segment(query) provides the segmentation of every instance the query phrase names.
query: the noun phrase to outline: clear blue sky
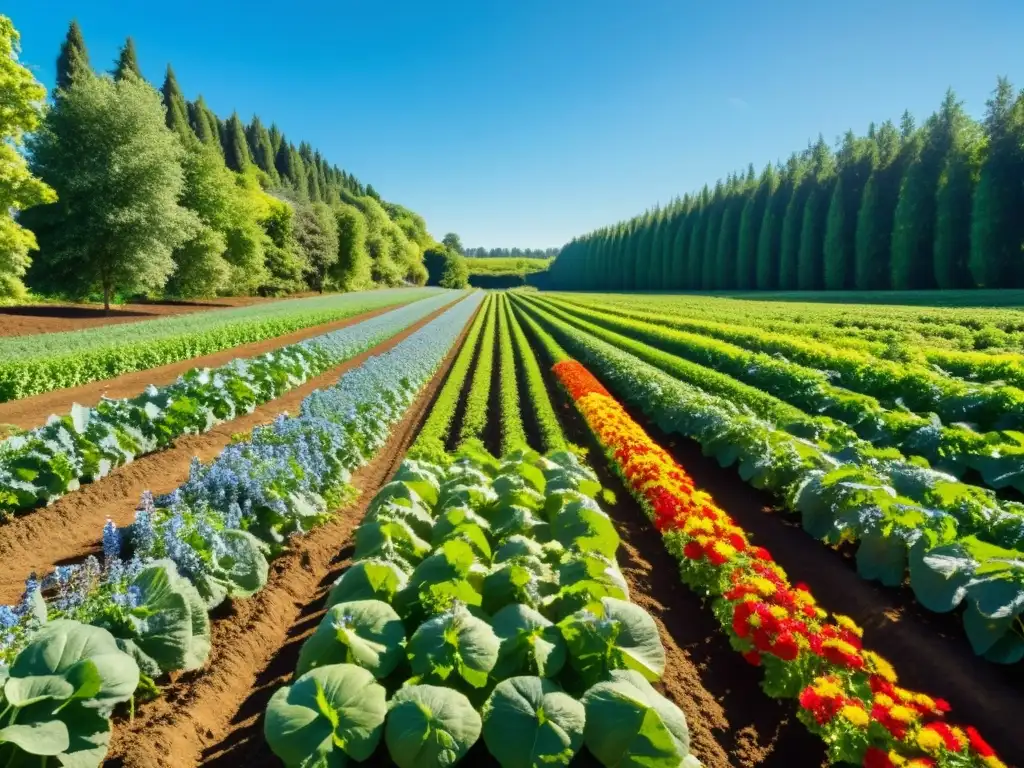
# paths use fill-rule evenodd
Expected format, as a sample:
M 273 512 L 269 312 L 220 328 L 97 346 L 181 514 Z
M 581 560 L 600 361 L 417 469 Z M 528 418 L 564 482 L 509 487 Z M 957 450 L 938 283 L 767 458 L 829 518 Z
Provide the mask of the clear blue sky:
M 544 247 L 631 215 L 747 166 L 783 158 L 822 132 L 830 142 L 850 127 L 862 134 L 871 120 L 897 119 L 906 107 L 920 120 L 932 112 L 951 85 L 977 116 L 1000 73 L 1024 87 L 1023 0 L 862 0 L 851 2 L 796 0 L 469 0 L 303 1 L 180 0 L 170 3 L 50 0 L 21 0 L 8 12 L 23 35 L 23 58 L 51 86 L 58 49 L 72 15 L 80 20 L 94 66 L 108 68 L 125 36 L 134 35 L 145 76 L 159 85 L 169 61 L 189 99 L 201 92 L 216 112 L 275 121 L 292 141 L 307 140 L 331 161 L 371 183 L 386 197 L 422 213 L 435 237 L 456 230 L 466 245 Z

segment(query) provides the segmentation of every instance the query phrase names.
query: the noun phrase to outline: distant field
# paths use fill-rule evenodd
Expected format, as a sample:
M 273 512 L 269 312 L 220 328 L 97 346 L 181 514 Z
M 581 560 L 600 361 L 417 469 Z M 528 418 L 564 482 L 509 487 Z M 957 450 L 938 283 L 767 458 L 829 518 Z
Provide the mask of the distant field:
M 467 258 L 466 262 L 470 275 L 507 276 L 517 275 L 521 276 L 546 271 L 549 267 L 552 260 L 544 259 L 513 258 Z
M 773 302 L 804 302 L 834 304 L 856 304 L 899 305 L 923 307 L 983 307 L 1024 308 L 1024 289 L 975 290 L 869 291 L 797 292 L 733 292 L 717 294 L 711 293 L 693 294 L 697 296 L 716 296 L 749 300 Z

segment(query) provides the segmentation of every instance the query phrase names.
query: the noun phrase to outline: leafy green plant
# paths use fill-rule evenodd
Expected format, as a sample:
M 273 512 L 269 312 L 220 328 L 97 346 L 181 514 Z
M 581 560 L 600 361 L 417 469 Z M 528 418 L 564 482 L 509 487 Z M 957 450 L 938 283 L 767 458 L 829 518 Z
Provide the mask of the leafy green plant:
M 537 765 L 568 766 L 583 744 L 585 720 L 585 706 L 564 692 L 552 681 L 543 677 L 511 677 L 498 684 L 483 707 L 483 738 L 489 750 L 503 768 L 532 768 Z
M 466 398 L 466 406 L 458 438 L 459 446 L 464 445 L 472 440 L 481 438 L 486 426 L 491 393 L 492 374 L 494 361 L 497 318 L 498 298 L 494 298 L 488 303 L 485 322 L 482 333 L 479 352 Z
M 500 642 L 498 657 L 493 673 L 495 678 L 502 679 L 519 675 L 530 674 L 542 677 L 553 677 L 559 674 L 565 663 L 567 653 L 564 640 L 558 627 L 533 608 L 519 603 L 506 606 L 492 616 L 492 626 Z
M 393 672 L 404 657 L 405 630 L 400 618 L 391 606 L 381 600 L 359 600 L 339 603 L 329 609 L 317 629 L 301 647 L 295 675 L 300 676 L 311 669 L 322 666 L 341 663 L 354 664 L 368 670 L 378 679 L 384 679 Z
M 656 692 L 643 676 L 634 671 L 618 670 L 610 673 L 609 680 L 596 684 L 585 693 L 582 700 L 586 710 L 585 743 L 588 749 L 607 768 L 699 768 L 700 764 L 689 752 L 689 733 L 685 718 L 679 708 Z
M 335 664 L 315 668 L 299 677 L 292 685 L 283 687 L 275 692 L 267 706 L 264 733 L 271 750 L 281 759 L 287 768 L 306 768 L 313 765 L 345 765 L 348 757 L 358 762 L 369 759 L 381 739 L 387 708 L 385 690 L 366 669 L 352 664 Z
M 104 629 L 68 620 L 57 620 L 44 625 L 16 658 L 10 668 L 0 667 L 0 759 L 6 765 L 50 765 L 99 766 L 105 757 L 111 734 L 109 718 L 114 706 L 131 698 L 139 683 L 139 668 L 131 657 L 119 648 L 113 636 Z
M 481 735 L 481 718 L 465 695 L 450 688 L 431 685 L 406 685 L 391 698 L 385 732 L 385 740 L 391 758 L 399 768 L 434 768 L 438 766 L 451 766 L 460 761 Z
M 585 685 L 591 685 L 606 678 L 613 670 L 624 669 L 636 671 L 646 679 L 655 681 L 661 678 L 665 667 L 665 654 L 655 622 L 643 609 L 631 603 L 606 596 L 598 602 L 568 617 L 558 624 L 566 643 L 571 663 L 580 675 Z
M 500 642 L 489 624 L 471 614 L 464 606 L 457 605 L 448 611 L 425 621 L 410 638 L 408 646 L 408 655 L 411 667 L 417 681 L 432 682 L 444 682 L 450 679 L 463 681 L 474 688 L 486 687 L 489 674 L 497 661 Z

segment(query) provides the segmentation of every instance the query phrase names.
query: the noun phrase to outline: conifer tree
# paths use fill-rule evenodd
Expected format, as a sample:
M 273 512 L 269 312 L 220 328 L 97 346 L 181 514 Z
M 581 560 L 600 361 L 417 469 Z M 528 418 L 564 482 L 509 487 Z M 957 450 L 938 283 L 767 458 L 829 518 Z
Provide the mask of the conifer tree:
M 820 134 L 819 138 L 812 149 L 810 161 L 809 175 L 807 179 L 808 191 L 803 213 L 798 254 L 797 277 L 797 287 L 802 290 L 820 290 L 823 286 L 823 251 L 828 205 L 832 195 L 832 186 L 834 182 L 835 162 L 832 152 Z
M 65 39 L 61 46 L 57 62 L 56 89 L 67 89 L 79 76 L 92 74 L 88 53 L 81 30 L 77 20 L 72 20 Z
M 778 286 L 780 290 L 795 290 L 798 286 L 798 274 L 799 252 L 804 210 L 808 196 L 813 186 L 813 178 L 808 172 L 810 147 L 799 159 L 792 182 L 793 186 L 792 193 L 788 202 L 782 222 L 782 236 L 779 261 Z
M 660 275 L 660 263 L 655 264 L 654 255 L 654 243 L 657 230 L 660 226 L 662 213 L 659 209 L 647 213 L 641 225 L 641 230 L 638 238 L 633 280 L 634 290 L 655 290 L 656 283 L 653 279 L 653 273 L 656 268 Z
M 702 189 L 700 210 L 689 233 L 689 241 L 687 246 L 686 275 L 684 290 L 701 290 L 704 258 L 704 247 L 707 227 L 712 205 L 712 195 L 707 185 Z
M 969 266 L 974 282 L 984 288 L 1007 287 L 1024 287 L 1024 267 L 1021 256 L 1024 243 L 1024 187 L 1020 181 L 1024 176 L 1024 97 L 1014 97 L 1013 87 L 1007 79 L 1000 78 L 987 106 L 983 124 L 988 143 L 988 151 L 981 168 L 972 208 L 971 248 Z
M 857 139 L 851 131 L 847 132 L 837 157 L 838 175 L 828 209 L 824 248 L 824 287 L 831 290 L 848 290 L 853 288 L 855 283 L 855 244 L 858 213 L 864 190 L 875 164 L 876 156 L 875 129 L 873 124 L 869 131 L 869 138 Z
M 129 36 L 121 50 L 112 73 L 116 80 L 121 80 L 127 77 L 143 78 L 137 59 L 137 55 L 133 38 Z
M 934 253 L 934 277 L 939 289 L 972 288 L 974 284 L 969 267 L 972 201 L 979 178 L 985 139 L 981 127 L 960 108 L 950 115 L 950 142 L 943 160 L 937 187 Z
M 795 180 L 799 171 L 799 160 L 796 155 L 792 155 L 784 168 L 778 168 L 778 185 L 766 201 L 764 214 L 759 231 L 756 272 L 756 287 L 760 290 L 773 290 L 779 288 L 779 272 L 780 268 L 782 235 L 785 214 L 792 196 Z
M 188 104 L 188 114 L 190 123 L 195 134 L 204 144 L 215 147 L 223 157 L 223 149 L 220 142 L 217 121 L 203 99 L 202 95 L 199 95 L 196 100 Z
M 166 123 L 169 129 L 176 133 L 184 141 L 194 136 L 188 118 L 188 110 L 186 101 L 177 81 L 172 67 L 168 64 L 163 85 L 161 91 L 166 112 Z
M 911 116 L 905 111 L 901 131 L 889 120 L 882 124 L 875 136 L 876 167 L 870 175 L 863 191 L 857 217 L 857 226 L 855 238 L 855 288 L 862 290 L 877 290 L 890 288 L 891 272 L 890 268 L 892 228 L 904 168 L 916 150 L 912 139 L 916 130 Z
M 262 124 L 258 116 L 254 116 L 245 131 L 248 144 L 253 162 L 259 168 L 267 175 L 272 185 L 277 186 L 280 181 L 275 165 L 275 159 L 271 139 L 267 130 Z
M 756 287 L 757 271 L 757 254 L 760 231 L 766 207 L 777 186 L 778 179 L 772 164 L 767 164 L 758 181 L 755 190 L 748 196 L 741 212 L 737 250 L 736 288 L 740 290 L 752 290 Z
M 703 246 L 701 253 L 700 280 L 696 287 L 701 290 L 713 290 L 716 276 L 715 262 L 717 257 L 718 236 L 720 232 L 723 209 L 725 205 L 725 185 L 720 178 L 716 183 L 712 201 L 706 223 Z
M 242 173 L 246 172 L 252 164 L 252 159 L 250 155 L 243 127 L 237 113 L 235 111 L 226 123 L 224 147 L 225 151 L 225 161 L 228 167 L 235 172 Z

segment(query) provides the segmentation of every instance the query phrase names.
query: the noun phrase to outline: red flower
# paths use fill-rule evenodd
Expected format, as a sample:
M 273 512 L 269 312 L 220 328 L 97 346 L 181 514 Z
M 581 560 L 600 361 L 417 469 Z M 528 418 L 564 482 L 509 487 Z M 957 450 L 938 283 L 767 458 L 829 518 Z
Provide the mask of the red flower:
M 973 750 L 983 757 L 994 757 L 996 754 L 994 750 L 981 736 L 977 729 L 972 726 L 968 726 L 965 730 Z
M 925 727 L 931 730 L 938 734 L 943 740 L 946 749 L 953 752 L 959 752 L 962 746 L 950 727 L 946 723 L 940 722 L 934 722 Z
M 793 661 L 798 657 L 800 649 L 793 635 L 787 632 L 779 636 L 771 650 L 776 656 L 785 661 Z
M 756 651 L 747 651 L 742 654 L 745 660 L 750 664 L 754 666 L 760 666 L 762 662 L 760 653 Z
M 704 555 L 704 551 L 700 544 L 696 541 L 689 541 L 684 548 L 684 555 L 691 560 L 700 560 Z
M 889 758 L 887 752 L 875 747 L 869 747 L 865 754 L 864 759 L 862 764 L 863 768 L 896 768 Z

